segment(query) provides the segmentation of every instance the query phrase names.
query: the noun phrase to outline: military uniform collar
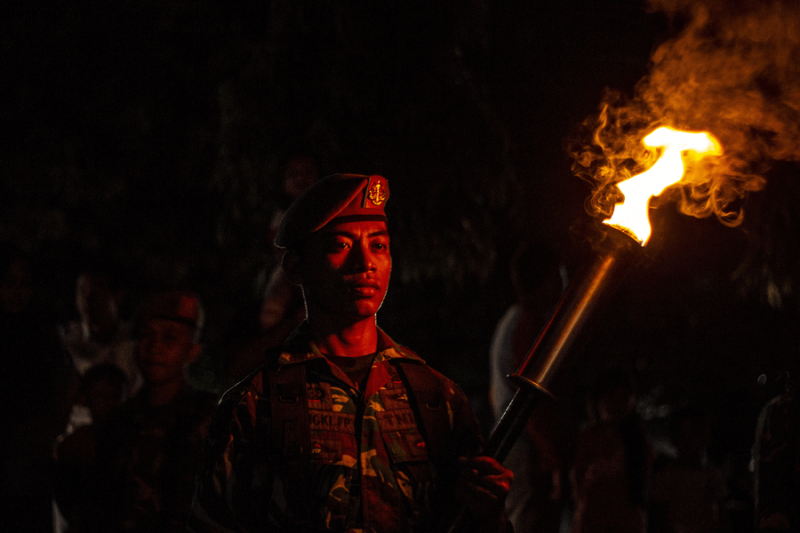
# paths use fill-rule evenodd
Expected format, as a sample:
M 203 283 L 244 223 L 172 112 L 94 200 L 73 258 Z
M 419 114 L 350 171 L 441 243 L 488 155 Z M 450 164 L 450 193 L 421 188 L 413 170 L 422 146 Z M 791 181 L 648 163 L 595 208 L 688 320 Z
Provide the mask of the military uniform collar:
M 325 358 L 312 338 L 308 322 L 304 321 L 286 340 L 277 361 L 277 366 L 300 363 Z M 382 329 L 378 326 L 378 351 L 375 361 L 379 362 L 399 358 L 413 359 L 422 362 L 421 358 L 409 350 L 393 341 Z

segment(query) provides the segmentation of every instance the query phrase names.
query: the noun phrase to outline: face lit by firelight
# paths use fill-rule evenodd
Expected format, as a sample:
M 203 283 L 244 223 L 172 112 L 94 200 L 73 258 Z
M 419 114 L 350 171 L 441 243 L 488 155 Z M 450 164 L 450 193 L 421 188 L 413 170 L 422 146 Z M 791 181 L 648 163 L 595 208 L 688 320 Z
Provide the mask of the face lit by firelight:
M 382 305 L 388 288 L 392 265 L 389 235 L 385 221 L 356 221 L 330 224 L 310 237 L 298 253 L 297 273 L 305 296 L 309 317 L 313 317 L 315 313 L 323 313 L 329 316 L 357 321 L 374 316 Z

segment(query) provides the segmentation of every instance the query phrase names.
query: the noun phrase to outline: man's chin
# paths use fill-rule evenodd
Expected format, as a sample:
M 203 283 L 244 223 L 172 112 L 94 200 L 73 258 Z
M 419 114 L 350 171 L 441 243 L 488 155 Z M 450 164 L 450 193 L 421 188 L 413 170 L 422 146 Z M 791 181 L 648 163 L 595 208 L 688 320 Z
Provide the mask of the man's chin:
M 350 312 L 346 313 L 342 313 L 342 317 L 346 317 L 353 323 L 362 321 L 374 318 L 378 310 L 373 308 L 365 310 L 362 309 L 358 310 L 354 310 Z
M 320 305 L 308 305 L 308 312 L 310 317 L 320 316 L 327 316 L 331 322 L 343 324 L 353 324 L 374 317 L 380 308 L 383 302 L 382 297 L 379 301 L 377 298 L 366 298 L 346 299 L 344 298 L 337 301 L 335 305 L 331 305 L 327 302 Z
M 374 318 L 380 306 L 370 302 L 365 302 L 355 302 L 351 305 L 338 309 L 333 316 L 340 321 L 347 323 L 355 323 Z
M 368 318 L 377 314 L 383 303 L 383 299 L 373 298 L 357 300 L 352 303 L 353 314 L 362 318 Z

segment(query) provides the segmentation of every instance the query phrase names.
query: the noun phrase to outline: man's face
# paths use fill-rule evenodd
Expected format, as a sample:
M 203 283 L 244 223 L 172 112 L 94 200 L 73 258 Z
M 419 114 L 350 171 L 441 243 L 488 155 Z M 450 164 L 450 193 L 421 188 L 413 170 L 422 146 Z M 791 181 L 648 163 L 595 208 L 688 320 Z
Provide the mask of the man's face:
M 139 329 L 136 347 L 136 360 L 146 382 L 153 384 L 161 384 L 184 379 L 184 366 L 193 360 L 199 353 L 199 345 L 194 342 L 194 331 L 190 326 L 169 320 L 159 319 L 149 319 Z
M 309 315 L 316 313 L 326 313 L 331 319 L 357 321 L 374 316 L 383 303 L 389 284 L 392 264 L 387 226 L 384 221 L 361 221 L 357 222 L 332 223 L 313 235 L 304 247 L 298 270 L 300 275 Z
M 307 189 L 319 179 L 319 171 L 315 162 L 310 157 L 298 156 L 291 159 L 284 173 L 284 190 L 293 200 L 297 198 Z

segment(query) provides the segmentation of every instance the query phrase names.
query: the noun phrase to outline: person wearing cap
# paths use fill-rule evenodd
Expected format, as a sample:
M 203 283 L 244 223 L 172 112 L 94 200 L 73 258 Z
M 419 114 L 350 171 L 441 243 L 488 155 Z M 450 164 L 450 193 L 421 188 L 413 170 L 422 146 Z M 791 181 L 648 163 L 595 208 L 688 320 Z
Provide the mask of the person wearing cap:
M 462 508 L 466 530 L 485 532 L 511 531 L 503 507 L 513 474 L 493 459 L 481 456 L 481 432 L 465 396 L 453 382 L 427 366 L 414 352 L 398 344 L 377 326 L 376 317 L 388 289 L 392 261 L 385 209 L 390 190 L 384 177 L 341 174 L 320 179 L 289 207 L 274 242 L 286 251 L 282 265 L 289 280 L 302 287 L 307 318 L 280 347 L 266 351 L 264 364 L 224 395 L 212 424 L 187 528 L 195 532 L 249 531 L 381 533 L 439 531 L 449 522 L 447 515 Z
M 91 490 L 75 514 L 78 523 L 70 522 L 70 530 L 96 532 L 127 531 L 170 532 L 183 530 L 190 506 L 194 482 L 208 428 L 216 408 L 216 395 L 193 388 L 186 380 L 186 366 L 197 358 L 202 349 L 199 341 L 204 315 L 199 298 L 189 291 L 167 291 L 156 294 L 142 306 L 135 323 L 135 358 L 144 380 L 141 390 L 118 411 L 108 415 L 94 429 L 96 448 L 90 463 Z

